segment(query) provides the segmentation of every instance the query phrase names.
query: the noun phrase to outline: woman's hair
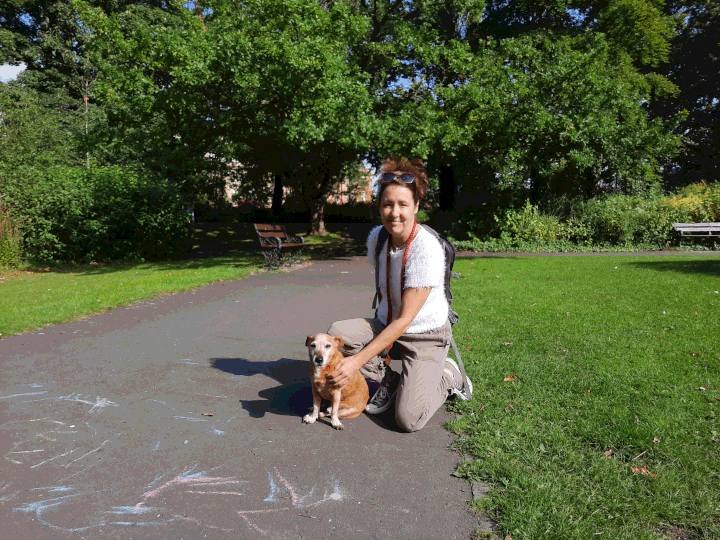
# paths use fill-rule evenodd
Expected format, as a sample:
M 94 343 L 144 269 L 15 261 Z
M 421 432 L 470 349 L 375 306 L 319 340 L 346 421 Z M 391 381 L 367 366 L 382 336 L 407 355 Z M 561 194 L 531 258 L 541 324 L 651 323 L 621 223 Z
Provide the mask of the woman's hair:
M 387 186 L 391 184 L 397 184 L 405 186 L 412 190 L 415 203 L 420 203 L 425 199 L 428 184 L 426 171 L 424 166 L 422 160 L 418 159 L 409 160 L 405 158 L 395 157 L 391 157 L 383 161 L 381 168 L 381 173 L 392 172 L 397 172 L 408 173 L 414 175 L 415 179 L 412 183 L 408 184 L 396 179 L 389 183 L 380 183 L 380 188 L 378 194 L 378 202 L 382 200 L 382 196 Z

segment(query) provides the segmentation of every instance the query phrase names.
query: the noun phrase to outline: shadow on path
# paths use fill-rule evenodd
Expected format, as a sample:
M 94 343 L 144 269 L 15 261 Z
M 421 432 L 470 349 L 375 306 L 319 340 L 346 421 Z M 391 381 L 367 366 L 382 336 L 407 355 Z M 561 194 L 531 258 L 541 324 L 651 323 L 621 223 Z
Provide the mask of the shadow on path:
M 309 374 L 308 361 L 284 358 L 273 361 L 252 361 L 242 358 L 211 358 L 210 365 L 214 368 L 238 376 L 250 377 L 254 375 L 264 375 L 277 381 L 280 385 L 258 391 L 258 400 L 240 400 L 241 406 L 253 418 L 263 418 L 267 413 L 282 416 L 295 416 L 300 417 L 307 413 L 312 405 L 312 393 Z M 387 411 L 379 415 L 365 415 L 375 424 L 390 431 L 401 432 L 396 423 L 393 406 Z M 377 390 L 377 384 L 370 382 L 370 396 Z
M 268 413 L 284 416 L 300 416 L 304 414 L 312 403 L 312 395 L 307 361 L 283 358 L 273 361 L 252 361 L 242 358 L 212 358 L 209 363 L 214 368 L 234 375 L 248 377 L 255 375 L 265 375 L 280 383 L 280 386 L 263 389 L 257 395 L 263 399 L 253 400 L 240 400 L 243 409 L 247 410 L 251 418 L 262 418 Z

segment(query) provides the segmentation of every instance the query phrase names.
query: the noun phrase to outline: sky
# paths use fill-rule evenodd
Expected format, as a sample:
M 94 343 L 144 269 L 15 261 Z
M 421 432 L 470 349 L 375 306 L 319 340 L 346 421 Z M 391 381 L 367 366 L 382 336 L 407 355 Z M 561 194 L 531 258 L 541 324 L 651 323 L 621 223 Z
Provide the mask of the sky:
M 11 80 L 16 78 L 19 73 L 25 69 L 25 65 L 17 66 L 11 66 L 8 64 L 0 66 L 0 80 Z

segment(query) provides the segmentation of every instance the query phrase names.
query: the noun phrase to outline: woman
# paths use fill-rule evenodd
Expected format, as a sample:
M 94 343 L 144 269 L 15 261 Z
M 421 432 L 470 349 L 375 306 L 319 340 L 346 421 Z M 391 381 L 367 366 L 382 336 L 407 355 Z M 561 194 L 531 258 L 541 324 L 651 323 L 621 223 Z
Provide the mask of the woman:
M 395 415 L 400 428 L 409 432 L 420 430 L 450 395 L 468 399 L 457 363 L 447 357 L 451 334 L 451 326 L 448 320 L 448 306 L 444 291 L 445 262 L 443 249 L 435 237 L 416 223 L 415 218 L 427 189 L 427 175 L 421 161 L 392 158 L 383 163 L 379 196 L 382 225 L 372 229 L 368 239 L 368 256 L 373 267 L 379 232 L 383 226 L 389 232 L 389 238 L 379 256 L 380 298 L 376 318 L 353 319 L 335 322 L 327 333 L 342 337 L 348 355 L 328 378 L 331 387 L 342 387 L 357 370 L 367 378 L 380 383 L 378 390 L 368 404 L 366 410 L 369 414 L 381 414 L 396 400 Z M 402 362 L 402 373 L 394 373 L 379 355 L 391 347 Z

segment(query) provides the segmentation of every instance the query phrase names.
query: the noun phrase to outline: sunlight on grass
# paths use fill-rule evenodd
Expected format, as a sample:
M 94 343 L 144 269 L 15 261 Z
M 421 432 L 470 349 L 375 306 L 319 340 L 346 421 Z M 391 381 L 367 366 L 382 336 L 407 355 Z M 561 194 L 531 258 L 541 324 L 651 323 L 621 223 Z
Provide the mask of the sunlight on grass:
M 238 254 L 231 257 L 215 257 L 197 260 L 87 266 L 66 269 L 23 271 L 4 274 L 0 273 L 0 315 L 0 333 L 5 337 L 29 331 L 49 325 L 81 318 L 163 294 L 170 294 L 193 289 L 219 281 L 241 279 L 260 268 L 262 257 L 252 254 Z
M 466 413 L 446 426 L 461 436 L 456 446 L 474 458 L 456 474 L 489 482 L 493 488 L 487 499 L 476 504 L 500 522 L 503 537 L 539 539 L 659 539 L 671 527 L 694 534 L 693 538 L 720 538 L 720 313 L 720 258 L 688 257 L 540 258 L 460 259 L 455 267 L 464 277 L 452 283 L 461 322 L 453 329 L 475 387 L 474 402 L 456 404 L 453 409 Z

